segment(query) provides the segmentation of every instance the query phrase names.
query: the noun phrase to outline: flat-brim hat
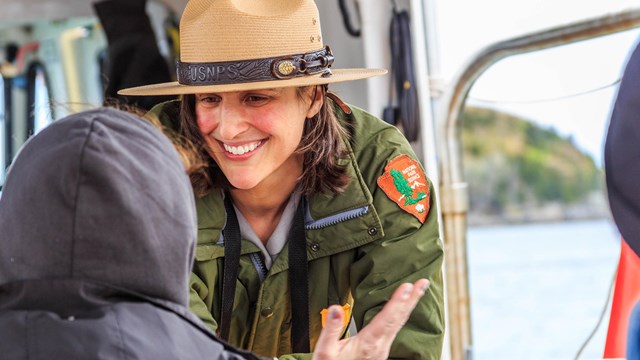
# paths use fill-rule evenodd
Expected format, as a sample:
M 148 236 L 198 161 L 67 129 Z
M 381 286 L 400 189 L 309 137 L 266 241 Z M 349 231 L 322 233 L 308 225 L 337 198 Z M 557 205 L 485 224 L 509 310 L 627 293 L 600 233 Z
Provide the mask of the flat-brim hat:
M 313 0 L 189 0 L 180 21 L 180 59 L 177 63 L 177 81 L 136 87 L 120 90 L 119 95 L 172 95 L 250 90 L 327 84 L 368 78 L 385 74 L 386 69 L 330 69 L 335 57 L 323 41 L 318 10 Z

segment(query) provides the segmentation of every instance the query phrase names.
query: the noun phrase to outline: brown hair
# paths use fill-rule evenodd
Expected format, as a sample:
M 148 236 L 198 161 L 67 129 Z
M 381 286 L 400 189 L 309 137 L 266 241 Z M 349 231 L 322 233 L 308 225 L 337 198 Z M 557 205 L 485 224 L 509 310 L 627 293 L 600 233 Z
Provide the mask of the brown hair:
M 302 138 L 296 151 L 303 155 L 303 172 L 299 179 L 298 190 L 307 195 L 318 193 L 326 193 L 337 194 L 344 190 L 350 179 L 344 164 L 340 164 L 340 160 L 346 158 L 348 151 L 344 143 L 348 140 L 349 130 L 336 117 L 332 103 L 328 101 L 326 94 L 326 86 L 309 86 L 297 88 L 297 96 L 302 101 L 306 100 L 311 91 L 322 91 L 323 103 L 318 113 L 305 121 Z M 180 107 L 180 123 L 181 135 L 194 145 L 195 156 L 207 165 L 189 173 L 195 195 L 200 196 L 206 195 L 213 188 L 227 188 L 232 187 L 207 151 L 208 147 L 199 130 L 195 113 L 195 95 L 183 95 Z M 316 101 L 314 92 L 310 106 Z
M 315 100 L 318 89 L 322 90 L 323 103 L 318 113 L 305 121 L 303 135 L 297 151 L 304 155 L 303 166 L 303 172 L 300 178 L 299 189 L 306 195 L 317 193 L 328 193 L 337 194 L 344 190 L 350 179 L 346 172 L 346 166 L 340 164 L 340 159 L 347 157 L 348 152 L 344 143 L 348 140 L 348 131 L 340 122 L 336 116 L 332 104 L 326 95 L 327 85 L 323 86 L 314 86 L 297 88 L 298 97 L 302 100 L 306 98 L 304 93 L 314 89 L 311 106 Z

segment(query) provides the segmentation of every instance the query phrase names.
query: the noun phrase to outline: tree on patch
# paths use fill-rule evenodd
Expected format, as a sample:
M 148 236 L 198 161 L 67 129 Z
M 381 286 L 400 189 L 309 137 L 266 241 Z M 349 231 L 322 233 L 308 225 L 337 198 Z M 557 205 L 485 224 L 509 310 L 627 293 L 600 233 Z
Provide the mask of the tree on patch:
M 425 192 L 419 192 L 416 198 L 409 198 L 407 197 L 405 201 L 405 205 L 412 205 L 417 203 L 421 200 L 427 197 Z M 421 212 L 420 210 L 419 212 Z
M 398 191 L 402 194 L 405 199 L 404 205 L 412 205 L 417 203 L 422 199 L 426 198 L 426 192 L 419 192 L 416 198 L 412 198 L 414 192 L 408 182 L 404 177 L 401 172 L 395 169 L 391 169 L 390 173 L 394 180 L 393 181 L 394 185 Z
M 413 190 L 403 176 L 401 172 L 395 169 L 391 169 L 391 171 L 390 172 L 393 178 L 394 185 L 399 192 L 403 195 L 408 198 L 412 196 L 413 194 Z

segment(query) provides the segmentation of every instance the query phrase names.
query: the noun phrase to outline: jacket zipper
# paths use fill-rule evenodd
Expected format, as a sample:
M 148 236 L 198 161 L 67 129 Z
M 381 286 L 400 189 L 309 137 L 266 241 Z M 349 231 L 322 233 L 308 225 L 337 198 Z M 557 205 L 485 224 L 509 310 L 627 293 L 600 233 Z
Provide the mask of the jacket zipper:
M 362 207 L 350 210 L 316 220 L 307 221 L 304 227 L 308 230 L 315 230 L 327 227 L 362 216 L 368 213 L 369 206 L 367 205 Z M 250 257 L 258 275 L 261 283 L 263 282 L 267 275 L 268 271 L 259 253 L 252 253 Z
M 353 219 L 359 217 L 368 213 L 369 206 L 367 205 L 362 207 L 350 210 L 340 213 L 316 220 L 307 221 L 304 227 L 308 230 L 315 230 L 331 226 L 339 223 L 345 221 Z
M 260 282 L 261 284 L 264 280 L 268 271 L 259 253 L 251 253 L 250 257 L 254 266 L 255 267 L 259 277 Z

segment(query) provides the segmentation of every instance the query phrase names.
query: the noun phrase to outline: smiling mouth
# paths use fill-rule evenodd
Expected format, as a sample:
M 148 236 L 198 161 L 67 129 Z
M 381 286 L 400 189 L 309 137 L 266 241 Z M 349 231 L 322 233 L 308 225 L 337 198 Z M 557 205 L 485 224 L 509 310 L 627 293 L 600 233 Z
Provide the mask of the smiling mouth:
M 223 143 L 223 146 L 226 152 L 230 153 L 234 155 L 241 155 L 249 153 L 253 151 L 257 148 L 262 144 L 262 140 L 261 140 L 248 144 L 247 144 L 240 146 L 231 146 Z

